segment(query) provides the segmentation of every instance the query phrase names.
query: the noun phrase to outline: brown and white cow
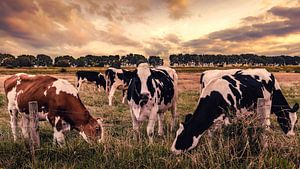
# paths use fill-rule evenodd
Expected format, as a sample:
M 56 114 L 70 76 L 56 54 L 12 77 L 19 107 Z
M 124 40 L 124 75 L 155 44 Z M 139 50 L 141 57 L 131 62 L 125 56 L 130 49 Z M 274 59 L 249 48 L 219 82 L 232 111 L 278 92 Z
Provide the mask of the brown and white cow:
M 54 139 L 53 137 L 54 144 L 58 143 L 61 147 L 65 142 L 64 133 L 72 129 L 79 131 L 79 133 L 88 143 L 100 142 L 103 137 L 103 130 L 101 120 L 93 118 L 89 112 L 85 107 L 79 97 L 77 89 L 67 81 L 62 79 L 58 79 L 50 76 L 36 75 L 31 75 L 20 73 L 6 79 L 4 83 L 4 87 L 8 103 L 8 109 L 11 119 L 11 124 L 12 132 L 15 142 L 17 139 L 17 117 L 19 112 L 22 117 L 22 125 L 21 127 L 24 138 L 29 138 L 28 124 L 29 118 L 28 102 L 33 101 L 38 101 L 38 108 L 39 112 L 47 112 L 46 117 L 47 121 L 49 121 L 54 130 Z

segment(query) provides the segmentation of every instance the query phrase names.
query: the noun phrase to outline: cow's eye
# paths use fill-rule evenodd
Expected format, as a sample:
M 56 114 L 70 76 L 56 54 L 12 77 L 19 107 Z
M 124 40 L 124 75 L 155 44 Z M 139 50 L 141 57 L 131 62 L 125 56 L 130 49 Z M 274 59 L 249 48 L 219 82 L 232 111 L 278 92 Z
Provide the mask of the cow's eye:
M 96 129 L 96 133 L 97 135 L 100 134 L 100 127 L 96 127 L 95 131 Z

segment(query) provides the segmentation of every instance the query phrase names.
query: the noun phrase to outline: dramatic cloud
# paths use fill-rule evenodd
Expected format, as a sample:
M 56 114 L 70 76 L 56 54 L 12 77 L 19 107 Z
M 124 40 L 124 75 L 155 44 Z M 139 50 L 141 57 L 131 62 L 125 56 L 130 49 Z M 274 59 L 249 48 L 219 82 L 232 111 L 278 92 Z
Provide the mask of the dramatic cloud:
M 293 8 L 293 7 L 287 8 L 289 7 L 274 7 L 268 11 L 268 13 L 280 17 L 285 20 L 279 21 L 274 21 L 262 23 L 256 23 L 249 26 L 243 26 L 238 28 L 232 29 L 227 29 L 209 34 L 209 38 L 214 39 L 219 39 L 227 41 L 241 41 L 262 38 L 268 36 L 279 36 L 286 35 L 292 33 L 299 32 L 300 30 L 300 7 Z M 255 22 L 259 20 L 258 18 L 254 17 L 249 17 L 243 20 L 253 21 Z
M 180 19 L 185 17 L 189 15 L 188 8 L 187 9 L 189 1 L 190 0 L 166 0 L 168 11 L 169 9 L 169 17 L 173 19 Z
M 87 54 L 115 54 L 138 53 L 146 55 L 160 55 L 166 58 L 173 53 L 222 53 L 226 54 L 251 52 L 261 54 L 283 54 L 300 55 L 299 43 L 300 39 L 300 1 L 264 0 L 257 4 L 255 0 L 246 1 L 232 0 L 225 1 L 219 0 L 212 1 L 182 0 L 109 0 L 31 0 L 5 0 L 0 2 L 0 52 L 11 53 L 17 55 L 26 53 L 31 54 L 42 53 L 56 55 L 70 54 L 76 57 Z

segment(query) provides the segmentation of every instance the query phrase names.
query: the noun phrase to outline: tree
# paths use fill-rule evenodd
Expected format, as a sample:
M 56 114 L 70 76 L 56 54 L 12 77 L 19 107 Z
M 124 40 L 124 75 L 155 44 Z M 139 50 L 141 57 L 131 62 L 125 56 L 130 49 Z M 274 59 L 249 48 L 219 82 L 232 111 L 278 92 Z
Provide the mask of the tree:
M 53 65 L 53 61 L 50 56 L 43 54 L 39 54 L 37 55 L 36 64 L 38 66 L 49 66 Z
M 54 59 L 54 65 L 60 67 L 65 67 L 74 66 L 77 64 L 75 63 L 76 61 L 72 56 L 68 55 L 63 55 L 65 56 L 59 56 Z
M 36 65 L 36 58 L 32 55 L 21 55 L 19 56 L 18 56 L 16 60 L 18 64 L 18 66 L 23 67 L 31 67 L 35 65 Z
M 162 59 L 158 56 L 149 56 L 149 57 L 148 61 L 150 65 L 155 66 L 163 65 L 163 59 Z

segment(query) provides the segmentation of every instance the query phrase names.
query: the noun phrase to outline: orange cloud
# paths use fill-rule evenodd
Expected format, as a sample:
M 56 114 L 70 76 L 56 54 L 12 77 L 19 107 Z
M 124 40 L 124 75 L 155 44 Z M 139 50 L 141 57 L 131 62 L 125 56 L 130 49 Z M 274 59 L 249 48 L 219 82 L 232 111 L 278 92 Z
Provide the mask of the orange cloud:
M 189 15 L 188 8 L 189 0 L 166 0 L 168 11 L 169 9 L 169 17 L 173 19 L 180 19 L 185 17 Z

